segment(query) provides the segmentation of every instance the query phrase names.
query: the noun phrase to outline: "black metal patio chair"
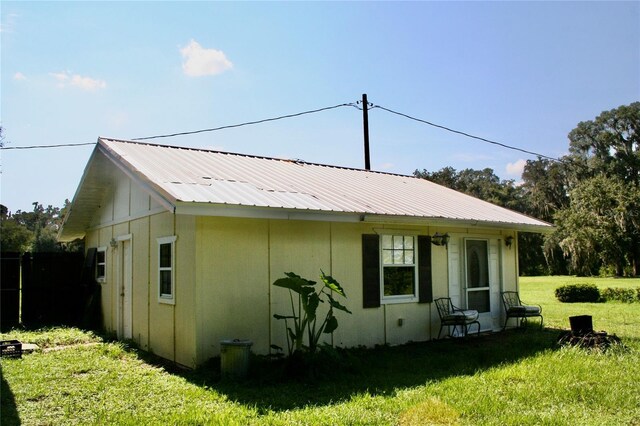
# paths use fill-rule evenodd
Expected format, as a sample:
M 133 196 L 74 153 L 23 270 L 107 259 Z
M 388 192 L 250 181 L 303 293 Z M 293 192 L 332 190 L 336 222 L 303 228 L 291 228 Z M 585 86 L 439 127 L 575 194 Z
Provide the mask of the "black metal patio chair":
M 477 310 L 466 310 L 454 306 L 450 298 L 439 298 L 434 300 L 437 308 L 441 323 L 441 325 L 438 336 L 440 338 L 442 331 L 445 326 L 448 327 L 449 336 L 452 337 L 451 330 L 452 325 L 455 333 L 456 327 L 460 327 L 462 336 L 467 336 L 469 330 L 469 326 L 475 324 L 477 327 L 477 333 L 479 336 L 480 330 L 480 324 L 478 320 L 479 314 Z
M 518 292 L 511 291 L 502 292 L 502 298 L 505 310 L 505 322 L 502 330 L 506 329 L 509 318 L 516 318 L 518 323 L 523 326 L 526 325 L 527 318 L 536 317 L 540 317 L 540 328 L 543 329 L 543 322 L 542 309 L 540 305 L 527 305 L 523 304 L 519 296 Z

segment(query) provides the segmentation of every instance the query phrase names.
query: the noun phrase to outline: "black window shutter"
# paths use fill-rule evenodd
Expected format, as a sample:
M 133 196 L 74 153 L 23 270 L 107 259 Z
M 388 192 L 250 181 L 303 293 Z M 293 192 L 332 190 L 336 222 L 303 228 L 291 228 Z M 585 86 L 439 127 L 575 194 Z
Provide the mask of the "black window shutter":
M 363 308 L 374 308 L 380 306 L 380 267 L 379 236 L 374 234 L 363 234 L 362 239 L 363 277 Z
M 418 236 L 418 267 L 419 303 L 430 303 L 433 301 L 432 282 L 431 259 L 431 236 Z
M 87 251 L 84 262 L 81 280 L 83 284 L 93 284 L 95 280 L 95 276 L 96 258 L 97 248 L 89 248 Z

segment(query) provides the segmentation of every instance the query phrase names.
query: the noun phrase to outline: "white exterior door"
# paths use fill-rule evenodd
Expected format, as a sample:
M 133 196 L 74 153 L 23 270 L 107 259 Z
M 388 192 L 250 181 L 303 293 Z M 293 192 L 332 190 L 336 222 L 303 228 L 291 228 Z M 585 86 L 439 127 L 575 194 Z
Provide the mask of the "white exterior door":
M 469 237 L 459 234 L 451 237 L 448 247 L 448 274 L 449 296 L 455 306 L 467 309 L 475 309 L 479 311 L 479 321 L 483 331 L 500 330 L 501 326 L 500 320 L 501 310 L 500 292 L 502 287 L 502 268 L 500 239 L 480 236 Z M 471 331 L 476 331 L 474 326 Z
M 464 238 L 464 264 L 462 282 L 463 288 L 462 292 L 466 299 L 466 308 L 479 311 L 479 320 L 482 330 L 493 330 L 498 327 L 500 315 L 500 275 L 499 240 L 495 239 L 471 238 Z
M 117 291 L 118 299 L 117 307 L 118 311 L 117 316 L 118 321 L 117 328 L 117 334 L 119 339 L 132 339 L 132 333 L 132 264 L 131 241 L 130 237 L 122 237 L 119 242 L 119 253 L 117 254 L 118 264 L 118 270 Z

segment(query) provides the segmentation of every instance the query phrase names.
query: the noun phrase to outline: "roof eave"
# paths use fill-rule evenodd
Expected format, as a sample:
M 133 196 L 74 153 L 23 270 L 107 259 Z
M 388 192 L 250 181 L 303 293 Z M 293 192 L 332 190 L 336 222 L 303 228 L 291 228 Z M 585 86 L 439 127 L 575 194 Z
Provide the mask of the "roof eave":
M 166 191 L 151 181 L 143 174 L 137 171 L 126 159 L 109 149 L 107 145 L 99 137 L 97 149 L 127 176 L 131 179 L 146 191 L 161 205 L 171 212 L 175 212 L 176 206 L 176 200 Z
M 339 222 L 362 222 L 362 215 L 354 212 L 346 212 L 328 211 L 273 207 L 215 203 L 197 202 L 182 202 L 178 201 L 176 204 L 176 214 L 203 216 L 228 217 L 265 219 L 298 220 L 324 221 Z
M 184 202 L 178 201 L 176 205 L 176 214 L 204 216 L 233 217 L 269 219 L 325 221 L 340 222 L 392 223 L 406 225 L 481 228 L 494 228 L 524 232 L 543 233 L 553 232 L 554 226 L 541 221 L 537 224 L 489 221 L 434 217 L 381 215 L 359 212 L 347 212 L 310 210 L 255 206 L 208 203 Z
M 57 240 L 61 242 L 69 242 L 85 237 L 85 232 L 74 230 L 75 229 L 69 230 L 68 222 L 72 219 L 72 215 L 74 211 L 74 207 L 81 193 L 94 159 L 98 151 L 98 144 L 96 144 L 85 167 L 81 178 L 71 203 L 65 216 L 63 219 L 60 229 L 57 235 Z
M 57 236 L 58 241 L 63 242 L 68 242 L 83 238 L 86 234 L 86 231 L 89 227 L 89 223 L 76 223 L 74 211 L 81 198 L 86 189 L 88 177 L 100 154 L 121 171 L 151 195 L 152 198 L 169 211 L 175 212 L 175 202 L 170 195 L 155 185 L 134 169 L 127 161 L 110 150 L 102 140 L 102 138 L 98 138 L 98 141 L 86 165 L 82 176 L 60 230 Z
M 554 226 L 541 221 L 537 224 L 510 222 L 506 222 L 482 220 L 459 218 L 429 217 L 403 216 L 394 216 L 365 214 L 362 221 L 374 223 L 393 223 L 412 224 L 448 227 L 483 228 L 493 228 L 523 232 L 542 233 L 548 233 L 553 231 Z

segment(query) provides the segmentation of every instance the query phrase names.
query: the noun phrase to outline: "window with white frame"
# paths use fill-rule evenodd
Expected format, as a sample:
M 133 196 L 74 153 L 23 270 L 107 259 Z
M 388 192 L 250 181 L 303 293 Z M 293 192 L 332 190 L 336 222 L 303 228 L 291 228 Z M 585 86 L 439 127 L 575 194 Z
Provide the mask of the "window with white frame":
M 100 282 L 104 282 L 106 277 L 106 247 L 99 247 L 96 251 L 95 274 L 96 281 Z
M 404 303 L 408 302 L 429 303 L 433 302 L 433 295 L 431 265 L 431 237 L 427 235 L 409 235 L 399 233 L 395 234 L 362 234 L 362 284 L 363 308 L 378 308 L 383 303 Z
M 158 293 L 159 301 L 163 303 L 174 303 L 175 299 L 175 246 L 176 236 L 157 238 L 158 248 Z
M 382 235 L 381 240 L 382 272 L 382 290 L 383 300 L 391 300 L 412 298 L 416 296 L 417 258 L 415 236 L 409 235 Z

